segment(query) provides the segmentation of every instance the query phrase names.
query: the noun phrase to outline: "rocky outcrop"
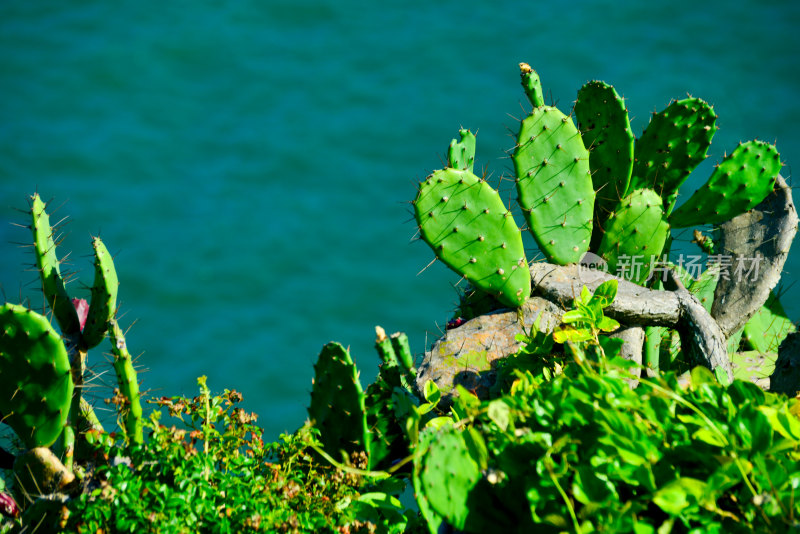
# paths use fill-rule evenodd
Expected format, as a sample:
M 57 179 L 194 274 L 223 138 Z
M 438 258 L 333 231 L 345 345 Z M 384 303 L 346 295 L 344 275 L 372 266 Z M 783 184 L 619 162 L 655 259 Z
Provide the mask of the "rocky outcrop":
M 496 361 L 517 351 L 521 343 L 514 338 L 519 334 L 529 332 L 536 319 L 540 330 L 550 332 L 559 324 L 564 310 L 547 300 L 537 297 L 532 297 L 526 301 L 519 311 L 506 309 L 479 316 L 454 329 L 447 330 L 442 338 L 435 342 L 431 350 L 427 352 L 419 368 L 416 383 L 421 392 L 427 380 L 432 380 L 442 392 L 445 406 L 451 401 L 453 390 L 457 384 L 477 393 L 479 397 L 484 398 L 495 381 L 496 375 L 494 369 Z

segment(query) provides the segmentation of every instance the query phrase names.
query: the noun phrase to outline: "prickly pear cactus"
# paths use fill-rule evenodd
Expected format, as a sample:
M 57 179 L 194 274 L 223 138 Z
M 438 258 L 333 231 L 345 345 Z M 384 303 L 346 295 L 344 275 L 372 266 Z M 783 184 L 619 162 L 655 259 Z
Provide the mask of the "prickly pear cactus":
M 476 138 L 474 134 L 466 129 L 459 130 L 460 140 L 452 139 L 448 153 L 448 159 L 449 167 L 460 170 L 466 170 L 473 173 L 474 160 L 476 147 Z
M 356 368 L 347 350 L 338 343 L 330 343 L 324 346 L 315 365 L 315 377 L 311 394 L 311 402 L 308 410 L 310 418 L 321 433 L 320 439 L 326 452 L 338 459 L 341 450 L 349 455 L 354 452 L 363 451 L 369 454 L 370 446 L 366 420 L 365 397 Z
M 517 140 L 517 145 L 512 157 L 517 179 L 518 200 L 536 242 L 548 261 L 560 264 L 577 263 L 589 248 L 592 231 L 595 195 L 589 165 L 589 155 L 578 131 L 571 119 L 554 107 L 540 105 L 522 122 Z M 523 79 L 534 85 L 538 82 L 538 76 L 534 79 L 530 78 L 530 73 L 523 72 Z
M 82 334 L 83 341 L 87 348 L 92 348 L 103 340 L 109 324 L 115 313 L 118 287 L 118 279 L 112 258 L 103 242 L 96 236 L 93 240 L 93 247 L 95 255 L 95 276 L 93 286 L 91 290 L 92 296 L 87 318 Z
M 31 227 L 34 239 L 34 254 L 41 278 L 44 295 L 62 331 L 68 336 L 80 332 L 80 325 L 76 311 L 66 290 L 65 283 L 60 271 L 60 265 L 56 253 L 56 247 L 53 228 L 51 227 L 45 204 L 37 193 L 31 197 L 31 212 L 32 222 Z
M 660 257 L 669 233 L 669 226 L 664 217 L 664 212 L 661 199 L 653 190 L 641 189 L 633 192 L 622 200 L 615 211 L 609 217 L 602 240 L 596 252 L 607 261 L 610 271 L 619 273 L 622 277 L 641 285 L 649 278 L 654 261 Z
M 689 98 L 672 102 L 666 109 L 658 113 L 653 113 L 649 124 L 635 144 L 635 160 L 628 192 L 645 188 L 655 190 L 663 199 L 665 213 L 671 213 L 680 186 L 690 174 L 705 158 L 716 128 L 715 124 L 716 116 L 711 106 L 703 100 L 695 98 Z
M 51 446 L 62 432 L 67 422 L 73 390 L 69 358 L 63 342 L 46 318 L 22 306 L 11 304 L 6 304 L 0 308 L 0 413 L 4 414 L 4 422 L 10 425 L 28 448 Z
M 449 525 L 458 530 L 464 529 L 470 509 L 467 504 L 470 492 L 482 478 L 479 467 L 472 457 L 461 433 L 453 428 L 442 428 L 428 447 L 427 453 L 421 458 L 422 466 L 418 475 L 419 479 L 418 501 L 423 500 L 426 506 L 445 519 Z M 420 503 L 420 509 L 424 504 Z
M 626 193 L 630 181 L 634 158 L 634 137 L 624 101 L 612 86 L 600 81 L 590 81 L 579 90 L 574 110 L 584 144 L 589 152 L 589 163 L 596 196 L 594 213 L 595 219 L 591 245 L 596 248 L 602 236 L 601 228 L 606 219 Z
M 504 205 L 497 192 L 471 172 L 452 169 L 443 169 L 435 172 L 420 184 L 414 207 L 422 238 L 446 265 L 465 278 L 474 286 L 495 296 L 506 306 L 518 307 L 530 296 L 531 284 L 520 231 L 511 214 Z
M 755 207 L 773 190 L 776 177 L 781 168 L 780 156 L 774 145 L 759 141 L 750 141 L 741 144 L 717 166 L 708 181 L 699 189 L 682 205 L 670 215 L 669 219 L 672 226 L 678 228 L 707 224 L 717 224 L 728 220 Z

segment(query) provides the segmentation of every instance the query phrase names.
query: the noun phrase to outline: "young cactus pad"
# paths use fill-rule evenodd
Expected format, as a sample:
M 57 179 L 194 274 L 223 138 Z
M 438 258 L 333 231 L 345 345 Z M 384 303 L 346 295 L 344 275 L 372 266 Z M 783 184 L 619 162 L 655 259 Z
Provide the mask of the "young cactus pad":
M 625 103 L 612 86 L 600 81 L 590 81 L 579 90 L 574 109 L 584 144 L 589 151 L 589 161 L 592 178 L 597 197 L 595 204 L 595 224 L 593 240 L 600 241 L 600 226 L 625 194 L 630 181 L 634 157 L 634 139 Z
M 523 246 L 521 233 L 511 214 L 504 205 L 497 192 L 471 172 L 452 169 L 443 169 L 435 172 L 420 184 L 418 195 L 414 202 L 415 212 L 422 239 L 433 249 L 438 258 L 476 287 L 495 296 L 506 306 L 519 307 L 531 294 L 531 281 Z
M 653 261 L 660 256 L 669 233 L 669 225 L 663 217 L 663 206 L 660 196 L 652 190 L 642 189 L 635 191 L 623 199 L 607 221 L 606 230 L 597 252 L 607 262 L 611 273 L 618 273 L 621 277 L 642 285 L 649 277 Z
M 448 161 L 449 167 L 460 170 L 466 170 L 473 173 L 473 168 L 476 145 L 476 135 L 466 129 L 460 129 L 459 133 L 461 140 L 459 141 L 455 139 L 452 140 L 448 151 Z
M 531 231 L 540 249 L 551 263 L 563 264 L 577 263 L 589 248 L 592 231 L 595 195 L 589 165 L 589 155 L 573 122 L 556 108 L 547 106 L 539 106 L 522 122 L 515 151 L 512 157 L 517 177 L 518 200 L 528 222 Z
M 92 290 L 92 296 L 86 323 L 82 335 L 83 340 L 87 348 L 94 347 L 102 341 L 108 328 L 109 322 L 115 314 L 118 285 L 117 275 L 112 258 L 103 242 L 96 236 L 93 240 L 93 245 L 95 256 L 95 276 Z
M 540 79 L 537 72 L 532 69 L 529 64 L 523 62 L 519 64 L 522 84 L 527 97 L 534 108 L 537 108 L 544 105 L 543 93 Z
M 46 299 L 63 332 L 67 335 L 71 335 L 81 331 L 77 314 L 70 298 L 66 290 L 65 283 L 60 272 L 59 261 L 56 254 L 56 246 L 45 204 L 38 195 L 34 194 L 31 198 L 31 207 L 32 227 L 34 242 L 34 254 L 41 278 L 43 291 Z
M 109 322 L 109 335 L 112 345 L 113 363 L 121 395 L 125 398 L 125 403 L 120 412 L 121 418 L 120 425 L 130 442 L 141 444 L 143 440 L 142 411 L 137 374 L 133 365 L 133 360 L 128 350 L 125 337 L 116 320 L 112 319 Z
M 711 106 L 703 100 L 695 98 L 689 98 L 672 102 L 666 109 L 658 113 L 653 113 L 649 124 L 639 140 L 635 144 L 635 161 L 628 193 L 636 189 L 650 188 L 656 191 L 663 198 L 665 213 L 670 214 L 676 200 L 679 187 L 705 158 L 716 128 L 715 124 L 716 116 Z
M 365 405 L 365 396 L 354 364 L 348 351 L 338 343 L 330 343 L 324 346 L 315 365 L 315 377 L 311 394 L 311 402 L 308 411 L 311 419 L 320 431 L 320 438 L 324 449 L 334 457 L 338 457 L 341 450 L 348 454 L 359 451 L 369 452 L 369 438 L 367 432 L 367 425 Z
M 68 353 L 61 339 L 46 318 L 22 306 L 11 304 L 0 307 L 0 413 L 4 414 L 3 422 L 9 424 L 28 448 L 51 446 L 65 427 L 69 411 L 73 390 Z
M 705 224 L 719 224 L 751 209 L 761 202 L 774 188 L 775 179 L 781 168 L 780 156 L 774 145 L 759 141 L 750 141 L 740 145 L 717 166 L 708 181 L 669 217 L 671 225 L 676 228 L 681 228 Z

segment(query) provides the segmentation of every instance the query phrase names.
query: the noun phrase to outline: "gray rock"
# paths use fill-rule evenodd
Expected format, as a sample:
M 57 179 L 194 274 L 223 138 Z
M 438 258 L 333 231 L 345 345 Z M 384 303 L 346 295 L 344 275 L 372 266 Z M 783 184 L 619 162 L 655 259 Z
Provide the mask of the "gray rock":
M 421 392 L 427 380 L 432 380 L 442 392 L 443 407 L 452 403 L 455 385 L 459 384 L 474 392 L 481 398 L 485 398 L 496 379 L 495 362 L 517 351 L 521 344 L 515 340 L 515 335 L 529 331 L 535 320 L 540 316 L 539 329 L 550 333 L 559 324 L 564 311 L 550 301 L 537 297 L 531 297 L 519 310 L 500 310 L 471 319 L 459 327 L 446 331 L 444 336 L 434 343 L 431 351 L 427 352 L 419 367 L 416 383 Z

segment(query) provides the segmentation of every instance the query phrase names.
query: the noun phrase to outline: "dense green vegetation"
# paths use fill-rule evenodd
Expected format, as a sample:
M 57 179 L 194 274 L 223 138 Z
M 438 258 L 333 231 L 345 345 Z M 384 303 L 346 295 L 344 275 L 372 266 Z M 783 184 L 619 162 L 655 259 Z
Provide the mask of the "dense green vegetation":
M 375 382 L 364 386 L 349 351 L 335 342 L 325 345 L 318 356 L 306 423 L 274 442 L 257 426 L 257 415 L 241 409 L 242 394 L 230 389 L 214 395 L 203 376 L 197 397 L 144 397 L 116 313 L 118 282 L 113 262 L 101 240 L 93 239 L 95 278 L 89 302 L 68 295 L 45 204 L 34 194 L 29 215 L 42 291 L 55 323 L 23 305 L 0 306 L 0 418 L 15 434 L 0 448 L 0 532 L 164 533 L 315 532 L 548 532 L 719 533 L 800 531 L 800 405 L 796 398 L 763 390 L 751 381 L 763 369 L 731 371 L 740 346 L 772 354 L 793 328 L 774 293 L 737 333 L 710 332 L 719 338 L 706 359 L 676 341 L 676 332 L 658 322 L 648 327 L 643 376 L 639 365 L 622 357 L 623 340 L 609 336 L 623 325 L 610 315 L 626 280 L 608 275 L 591 290 L 573 288 L 555 331 L 538 323 L 517 338 L 519 349 L 494 363 L 495 384 L 483 399 L 460 385 L 443 392 L 433 380 L 422 383 L 406 336 L 377 330 L 376 349 L 382 362 Z M 521 79 L 535 109 L 523 123 L 514 156 L 521 205 L 537 243 L 554 264 L 571 264 L 592 249 L 613 267 L 624 257 L 641 253 L 651 259 L 670 250 L 670 227 L 684 227 L 707 219 L 709 206 L 724 204 L 712 220 L 718 224 L 755 207 L 774 191 L 780 163 L 775 147 L 758 142 L 742 144 L 725 160 L 694 199 L 673 211 L 680 185 L 709 149 L 716 115 L 701 99 L 679 100 L 657 115 L 635 146 L 624 104 L 612 87 L 593 81 L 582 88 L 576 110 L 583 127 L 543 101 L 538 75 L 523 63 Z M 531 295 L 531 279 L 518 228 L 494 190 L 472 173 L 476 137 L 463 129 L 450 146 L 449 167 L 435 172 L 422 183 L 414 205 L 422 236 L 442 261 L 469 280 L 474 291 L 465 294 L 452 327 L 503 305 L 521 308 Z M 116 408 L 118 432 L 107 432 L 81 393 L 89 352 L 109 338 L 117 386 L 108 402 Z M 676 299 L 716 326 L 709 313 L 719 275 L 718 265 L 695 280 L 676 265 L 666 267 L 677 281 Z M 648 271 L 626 278 L 658 291 L 664 288 Z M 545 155 L 568 149 L 566 158 Z M 565 187 L 566 176 L 581 187 Z

